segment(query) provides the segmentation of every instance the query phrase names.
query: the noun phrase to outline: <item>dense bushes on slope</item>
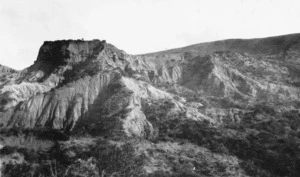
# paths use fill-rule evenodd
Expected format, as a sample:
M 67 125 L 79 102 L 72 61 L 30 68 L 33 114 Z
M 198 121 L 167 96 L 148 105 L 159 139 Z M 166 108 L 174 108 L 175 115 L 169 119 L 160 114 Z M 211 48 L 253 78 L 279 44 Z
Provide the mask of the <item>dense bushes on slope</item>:
M 128 139 L 123 137 L 118 137 L 107 139 L 99 138 L 92 141 L 92 137 L 82 141 L 75 139 L 60 143 L 53 147 L 51 151 L 47 152 L 41 152 L 29 151 L 25 149 L 7 149 L 8 147 L 2 149 L 0 154 L 11 154 L 16 152 L 25 156 L 26 163 L 17 165 L 7 165 L 3 172 L 10 176 L 20 174 L 25 175 L 29 174 L 51 176 L 55 165 L 58 176 L 66 174 L 82 176 L 88 174 L 99 176 L 119 176 L 123 175 L 128 176 L 200 176 L 221 174 L 225 175 L 230 167 L 228 163 L 222 163 L 220 167 L 214 162 L 201 162 L 201 155 L 195 160 L 196 156 L 195 152 L 202 148 L 208 149 L 210 153 L 218 155 L 222 158 L 234 156 L 238 157 L 239 161 L 239 168 L 245 171 L 247 175 L 252 176 L 266 177 L 287 176 L 295 177 L 300 175 L 300 154 L 299 149 L 300 143 L 299 134 L 299 111 L 295 110 L 279 113 L 270 106 L 266 105 L 258 105 L 251 108 L 244 114 L 239 123 L 230 123 L 219 127 L 213 126 L 208 121 L 194 121 L 186 118 L 184 113 L 180 112 L 171 114 L 170 113 L 175 104 L 166 100 L 155 104 L 151 104 L 145 112 L 147 118 L 153 125 L 156 132 L 153 137 L 149 137 L 149 141 L 141 139 L 135 138 Z M 161 162 L 168 166 L 163 168 L 173 168 L 173 172 L 158 170 L 154 170 L 150 173 L 145 174 L 144 167 L 151 162 L 154 156 L 157 161 L 161 158 Z M 143 146 L 148 147 L 139 154 L 137 147 L 141 148 Z M 182 159 L 182 157 L 192 155 L 194 160 Z M 193 165 L 201 170 L 192 171 Z M 211 170 L 207 169 L 211 165 Z
M 143 167 L 144 159 L 142 155 L 136 155 L 135 152 L 134 140 L 125 140 L 122 142 L 115 142 L 118 144 L 115 144 L 107 140 L 99 139 L 92 143 L 84 140 L 81 142 L 74 140 L 73 144 L 68 144 L 68 142 L 56 145 L 48 152 L 38 151 L 40 152 L 29 151 L 25 149 L 20 149 L 12 148 L 9 150 L 1 151 L 0 155 L 18 153 L 24 155 L 25 162 L 17 164 L 12 162 L 6 164 L 3 170 L 3 175 L 6 177 L 13 177 L 17 176 L 21 177 L 34 176 L 38 177 L 40 176 L 63 177 L 61 176 L 70 177 L 91 176 L 95 177 L 100 176 L 139 176 L 142 172 L 141 168 Z
M 215 127 L 204 121 L 196 121 L 188 120 L 181 116 L 174 117 L 169 119 L 162 113 L 156 115 L 154 125 L 157 125 L 158 136 L 152 141 L 156 142 L 163 141 L 173 141 L 184 142 L 188 141 L 199 146 L 205 147 L 216 153 L 236 155 L 242 162 L 242 166 L 249 176 L 300 176 L 300 151 L 298 147 L 300 146 L 299 131 L 299 111 L 294 110 L 281 113 L 276 112 L 272 107 L 260 104 L 253 107 L 249 112 L 245 113 L 240 123 L 233 123 L 219 127 Z M 156 109 L 163 110 L 168 110 L 159 104 L 155 109 L 153 107 L 151 112 Z M 154 120 L 153 116 L 150 120 Z
M 130 56 L 110 45 L 97 40 L 88 42 L 80 41 L 68 41 L 46 42 L 41 49 L 38 59 L 33 66 L 21 72 L 19 77 L 17 71 L 7 75 L 0 74 L 1 87 L 8 86 L 3 91 L 0 110 L 3 120 L 1 124 L 0 139 L 4 146 L 0 146 L 0 154 L 3 176 L 13 177 L 32 176 L 36 177 L 49 176 L 91 176 L 95 177 L 110 176 L 220 176 L 295 177 L 300 176 L 300 110 L 286 110 L 299 107 L 298 100 L 299 71 L 297 49 L 290 50 L 300 37 L 296 37 L 289 36 L 265 40 L 233 40 L 193 46 L 152 55 L 138 56 Z M 252 105 L 263 100 L 268 102 L 262 104 Z M 56 128 L 60 130 L 49 130 L 40 127 Z M 114 79 L 123 81 L 114 83 Z M 132 129 L 125 129 L 129 124 Z M 131 133 L 134 129 L 137 133 Z

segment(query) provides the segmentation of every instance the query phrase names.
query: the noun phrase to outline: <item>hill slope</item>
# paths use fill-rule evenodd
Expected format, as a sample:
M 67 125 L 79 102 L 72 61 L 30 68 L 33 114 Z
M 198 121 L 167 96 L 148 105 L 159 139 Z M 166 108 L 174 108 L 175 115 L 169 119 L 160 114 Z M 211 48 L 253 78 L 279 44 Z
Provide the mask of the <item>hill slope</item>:
M 300 128 L 299 114 L 300 78 L 300 34 L 257 39 L 235 39 L 205 43 L 154 53 L 136 56 L 127 54 L 112 45 L 100 40 L 84 41 L 67 40 L 50 42 L 44 42 L 33 65 L 22 71 L 16 71 L 6 68 L 0 69 L 2 80 L 0 84 L 0 125 L 1 129 L 0 142 L 3 147 L 0 153 L 3 162 L 7 163 L 2 170 L 5 176 L 34 175 L 53 175 L 53 169 L 45 161 L 58 163 L 56 174 L 99 176 L 104 175 L 151 176 L 296 176 L 300 174 L 299 138 Z M 13 162 L 20 165 L 10 166 Z

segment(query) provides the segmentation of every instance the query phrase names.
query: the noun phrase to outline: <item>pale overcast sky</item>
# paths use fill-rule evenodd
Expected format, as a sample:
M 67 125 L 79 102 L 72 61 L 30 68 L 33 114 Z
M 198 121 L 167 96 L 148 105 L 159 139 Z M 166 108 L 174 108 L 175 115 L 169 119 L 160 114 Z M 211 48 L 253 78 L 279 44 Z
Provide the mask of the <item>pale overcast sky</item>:
M 74 39 L 103 39 L 130 54 L 138 54 L 152 52 L 204 42 L 232 38 L 256 38 L 300 32 L 300 4 L 298 0 L 18 0 L 0 0 L 0 35 L 1 39 L 0 48 L 0 64 L 6 65 L 16 69 L 22 69 L 31 65 L 36 59 L 39 48 L 45 40 Z

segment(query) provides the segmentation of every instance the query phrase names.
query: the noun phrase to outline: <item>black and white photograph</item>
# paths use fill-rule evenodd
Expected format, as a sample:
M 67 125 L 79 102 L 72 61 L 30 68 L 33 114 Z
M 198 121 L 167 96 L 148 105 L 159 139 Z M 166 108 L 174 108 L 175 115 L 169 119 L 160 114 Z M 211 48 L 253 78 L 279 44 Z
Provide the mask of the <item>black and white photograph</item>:
M 300 1 L 294 0 L 0 0 L 0 177 L 300 177 Z

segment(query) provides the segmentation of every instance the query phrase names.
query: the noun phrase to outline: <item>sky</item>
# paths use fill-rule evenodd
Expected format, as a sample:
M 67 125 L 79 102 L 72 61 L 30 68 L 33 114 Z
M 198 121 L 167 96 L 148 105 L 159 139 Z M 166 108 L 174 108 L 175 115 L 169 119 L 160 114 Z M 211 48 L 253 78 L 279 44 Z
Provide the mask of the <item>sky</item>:
M 105 40 L 130 54 L 142 54 L 190 45 L 198 43 L 233 38 L 256 38 L 280 35 L 300 32 L 300 2 L 296 0 L 0 0 L 0 64 L 8 66 L 18 70 L 23 69 L 33 64 L 37 57 L 40 46 L 46 41 L 69 39 L 83 39 L 87 40 L 96 39 Z

